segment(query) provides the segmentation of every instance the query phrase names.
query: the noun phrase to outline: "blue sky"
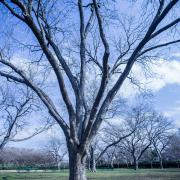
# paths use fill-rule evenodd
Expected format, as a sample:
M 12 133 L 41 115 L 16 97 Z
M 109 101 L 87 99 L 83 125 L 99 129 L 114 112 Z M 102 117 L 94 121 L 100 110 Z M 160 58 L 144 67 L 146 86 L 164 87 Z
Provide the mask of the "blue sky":
M 176 125 L 180 128 L 180 84 L 170 84 L 172 85 L 168 85 L 159 90 L 156 94 L 155 92 L 155 106 L 158 110 L 162 112 L 168 117 L 173 119 Z

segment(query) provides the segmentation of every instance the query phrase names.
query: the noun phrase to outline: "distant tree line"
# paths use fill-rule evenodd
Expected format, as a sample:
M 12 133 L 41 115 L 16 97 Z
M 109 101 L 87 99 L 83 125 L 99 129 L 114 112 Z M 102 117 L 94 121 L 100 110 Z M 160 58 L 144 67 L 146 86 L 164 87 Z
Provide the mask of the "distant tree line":
M 172 168 L 170 167 L 176 168 L 180 168 L 180 130 L 177 130 L 179 131 L 175 133 L 169 137 L 169 141 L 167 145 L 163 151 L 161 155 L 161 160 L 160 159 L 154 147 L 152 146 L 146 150 L 142 156 L 139 161 L 139 167 L 142 168 Z M 114 151 L 114 149 L 113 148 L 108 150 L 103 157 L 100 158 L 97 163 L 97 167 L 100 168 L 107 168 L 105 167 L 112 168 L 122 168 L 120 167 L 127 168 L 134 168 L 134 164 L 133 159 L 130 154 L 121 151 L 123 147 L 121 146 L 117 146 Z M 162 160 L 162 164 L 160 161 Z
M 180 129 L 176 129 L 172 121 L 156 111 L 152 108 L 144 103 L 139 104 L 129 108 L 123 118 L 121 115 L 121 126 L 113 122 L 112 119 L 108 120 L 105 126 L 101 130 L 99 134 L 97 135 L 95 140 L 91 143 L 91 147 L 89 151 L 88 162 L 88 169 L 93 172 L 96 171 L 96 167 L 108 167 L 112 168 L 117 167 L 133 167 L 136 171 L 139 167 L 147 167 L 151 168 L 156 167 L 163 169 L 165 165 L 165 167 L 180 167 Z
M 147 149 L 139 160 L 138 165 L 139 168 L 180 168 L 180 130 L 177 131 L 177 132 L 172 135 L 168 137 L 168 142 L 166 146 L 161 153 L 161 159 L 158 154 L 158 153 L 154 147 L 152 146 Z M 98 160 L 97 165 L 98 168 L 135 168 L 134 162 L 132 157 L 127 151 L 126 153 L 122 151 L 123 147 L 123 146 L 120 145 L 110 149 Z
M 139 168 L 166 168 L 173 167 L 180 168 L 180 129 L 175 129 L 171 121 L 151 108 L 143 104 L 139 104 L 129 108 L 124 116 L 121 120 L 121 126 L 118 125 L 119 121 L 117 118 L 117 125 L 111 118 L 102 126 L 101 130 L 92 143 L 88 153 L 88 158 L 86 162 L 86 168 L 95 173 L 96 168 L 133 168 L 136 170 Z M 46 145 L 38 149 L 11 148 L 7 147 L 0 151 L 0 169 L 22 169 L 26 170 L 33 169 L 57 169 L 68 168 L 68 158 L 67 149 L 65 144 L 65 140 L 59 139 L 55 137 L 51 137 L 48 141 Z
M 67 151 L 63 149 L 66 147 L 62 143 L 60 144 L 57 143 L 57 140 L 51 140 L 46 147 L 50 147 L 45 149 L 35 149 L 13 148 L 4 148 L 0 153 L 0 169 L 15 169 L 19 170 L 44 169 L 57 169 L 68 168 L 68 162 L 66 156 Z M 162 167 L 168 168 L 172 167 L 176 168 L 180 168 L 180 129 L 168 137 L 168 142 L 166 146 L 163 150 L 161 156 L 162 164 L 157 151 L 154 146 L 150 146 L 143 154 L 138 163 L 139 167 L 144 168 L 164 168 Z M 124 150 L 123 143 L 121 143 L 116 146 L 112 147 L 105 152 L 103 156 L 101 156 L 96 165 L 99 168 L 134 168 L 134 163 L 133 158 L 129 152 Z M 94 155 L 97 159 L 98 153 L 101 149 L 96 147 Z M 90 167 L 89 161 L 87 161 L 87 169 L 89 166 L 89 170 L 93 170 Z M 60 151 L 56 151 L 59 147 Z
M 52 148 L 51 152 L 49 149 L 45 150 L 39 149 L 35 149 L 15 148 L 4 148 L 0 153 L 0 169 L 7 169 L 26 170 L 31 170 L 46 169 L 50 169 L 54 170 L 60 168 L 67 168 L 67 161 L 62 161 L 64 160 L 63 158 L 65 154 L 66 153 L 61 151 L 62 154 L 59 153 L 58 156 L 54 156 L 56 155 L 53 148 Z M 61 159 L 58 158 L 61 157 Z

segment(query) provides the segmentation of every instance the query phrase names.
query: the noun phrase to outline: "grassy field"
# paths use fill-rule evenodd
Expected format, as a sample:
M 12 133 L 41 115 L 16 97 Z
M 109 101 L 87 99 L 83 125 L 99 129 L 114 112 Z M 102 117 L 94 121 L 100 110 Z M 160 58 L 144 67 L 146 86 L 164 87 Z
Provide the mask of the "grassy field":
M 88 172 L 88 179 L 91 180 L 141 180 L 153 180 L 151 179 L 158 180 L 180 180 L 180 169 L 166 169 L 162 170 L 158 169 L 141 169 L 137 171 L 132 170 L 128 169 L 117 169 L 113 170 L 99 170 L 95 173 L 92 173 Z M 51 172 L 33 172 L 29 173 L 5 172 L 1 171 L 0 174 L 0 180 L 47 180 L 51 179 L 52 180 L 68 180 L 68 172 L 69 171 L 66 170 L 58 172 L 57 171 Z

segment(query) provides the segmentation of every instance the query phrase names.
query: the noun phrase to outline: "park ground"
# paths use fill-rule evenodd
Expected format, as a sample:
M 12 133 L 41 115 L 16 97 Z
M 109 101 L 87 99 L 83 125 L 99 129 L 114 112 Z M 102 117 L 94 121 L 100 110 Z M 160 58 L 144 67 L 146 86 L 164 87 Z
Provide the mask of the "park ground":
M 166 169 L 160 170 L 162 169 L 140 169 L 136 171 L 135 171 L 131 169 L 116 169 L 112 170 L 108 169 L 102 169 L 104 170 L 99 170 L 98 169 L 96 173 L 93 173 L 87 172 L 88 178 L 88 180 L 139 180 L 180 180 L 180 169 Z M 48 179 L 55 180 L 68 180 L 68 171 L 66 170 L 62 170 L 60 171 L 55 171 L 49 172 L 51 171 L 41 172 L 25 172 L 27 173 L 19 172 L 8 172 L 0 171 L 0 180 L 50 180 Z

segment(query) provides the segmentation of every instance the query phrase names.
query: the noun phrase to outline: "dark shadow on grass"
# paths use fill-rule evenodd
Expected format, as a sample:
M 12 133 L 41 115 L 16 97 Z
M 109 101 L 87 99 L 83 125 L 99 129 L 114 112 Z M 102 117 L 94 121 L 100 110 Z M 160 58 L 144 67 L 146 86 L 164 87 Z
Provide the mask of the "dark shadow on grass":
M 8 177 L 2 177 L 2 180 L 8 180 Z

